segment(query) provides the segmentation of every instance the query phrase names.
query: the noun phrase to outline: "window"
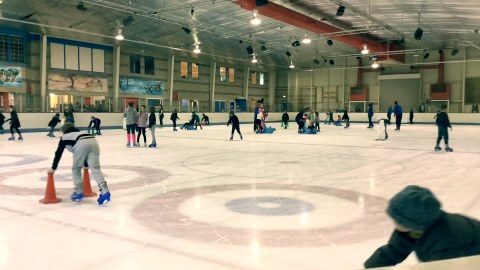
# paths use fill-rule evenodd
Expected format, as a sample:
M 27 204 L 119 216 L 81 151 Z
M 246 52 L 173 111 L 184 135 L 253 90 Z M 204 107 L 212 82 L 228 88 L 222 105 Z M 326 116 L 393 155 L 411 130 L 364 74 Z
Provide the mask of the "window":
M 145 74 L 150 75 L 154 75 L 155 69 L 154 57 L 146 56 L 144 57 L 145 65 Z
M 252 85 L 256 85 L 257 83 L 257 72 L 253 71 L 251 74 L 251 83 Z
M 192 79 L 198 80 L 199 78 L 199 68 L 198 64 L 194 63 L 192 63 Z
M 235 69 L 231 68 L 229 68 L 228 71 L 229 75 L 228 73 L 228 80 L 230 83 L 234 83 L 235 81 Z
M 220 77 L 220 82 L 226 82 L 227 80 L 227 68 L 225 67 L 220 67 L 219 73 Z
M 134 73 L 139 74 L 141 73 L 140 66 L 140 55 L 130 55 L 130 73 Z
M 0 61 L 12 63 L 24 63 L 24 38 L 19 36 L 13 36 L 4 34 L 0 34 Z
M 260 85 L 264 85 L 265 84 L 265 80 L 264 76 L 265 78 L 265 73 L 261 72 L 259 74 L 259 83 Z
M 188 62 L 181 62 L 181 78 L 188 78 Z
M 64 69 L 80 71 L 94 72 L 98 72 L 102 73 L 105 72 L 105 51 L 111 51 L 113 47 L 89 43 L 63 39 L 50 37 L 47 40 L 49 44 L 50 52 L 50 67 L 57 69 Z

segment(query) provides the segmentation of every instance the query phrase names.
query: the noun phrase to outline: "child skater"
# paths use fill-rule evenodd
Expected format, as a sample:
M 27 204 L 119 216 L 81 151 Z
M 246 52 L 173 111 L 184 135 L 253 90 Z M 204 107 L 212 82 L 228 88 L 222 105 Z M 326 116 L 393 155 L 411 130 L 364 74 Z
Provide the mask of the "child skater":
M 173 131 L 179 131 L 176 128 L 176 121 L 181 119 L 179 118 L 177 113 L 177 109 L 174 109 L 174 112 L 171 114 L 170 119 L 172 121 L 173 125 Z
M 93 135 L 91 135 L 81 131 L 75 127 L 73 123 L 67 122 L 60 128 L 63 134 L 59 142 L 51 169 L 47 172 L 53 174 L 57 168 L 65 148 L 67 148 L 73 155 L 72 173 L 74 185 L 74 191 L 70 199 L 75 202 L 79 202 L 84 198 L 83 190 L 82 169 L 86 163 L 91 170 L 93 177 L 97 183 L 101 193 L 96 201 L 101 205 L 110 200 L 111 195 L 106 182 L 100 168 L 99 156 L 100 152 L 99 146 Z
M 10 127 L 11 137 L 7 140 L 12 141 L 14 141 L 15 140 L 14 129 L 16 130 L 19 136 L 18 140 L 23 140 L 23 138 L 20 131 L 19 132 L 19 127 L 21 127 L 17 112 L 16 111 L 13 105 L 10 105 L 11 112 L 10 113 L 10 118 L 6 120 L 6 122 L 10 121 Z
M 344 113 L 342 117 L 342 120 L 345 120 L 346 126 L 343 128 L 349 128 L 350 124 L 349 121 L 349 117 L 347 109 L 345 107 Z
M 146 111 L 146 107 L 145 105 L 141 105 L 141 107 L 139 115 L 137 121 L 137 130 L 138 128 L 137 141 L 136 146 L 139 147 L 140 145 L 139 140 L 140 142 L 140 137 L 141 133 L 143 135 L 144 143 L 144 147 L 147 147 L 146 138 L 146 130 L 148 117 L 148 113 Z
M 5 117 L 2 112 L 2 108 L 0 108 L 0 134 L 4 134 L 4 130 L 3 125 L 5 122 Z
M 318 112 L 316 110 L 314 114 L 315 114 L 314 122 L 315 120 L 315 128 L 319 133 L 320 131 L 320 124 L 319 126 L 320 121 L 320 117 Z
M 235 129 L 237 131 L 239 135 L 241 140 L 243 140 L 243 137 L 240 131 L 240 123 L 238 118 L 234 113 L 233 111 L 230 111 L 230 116 L 229 120 L 227 124 L 227 128 L 231 122 L 232 126 L 232 128 L 230 140 L 234 140 L 233 139 Z
M 133 106 L 133 102 L 130 102 L 124 112 L 124 116 L 126 120 L 127 138 L 127 147 L 133 147 L 135 143 L 136 139 L 135 133 L 136 127 L 136 123 L 138 118 L 138 114 L 134 107 Z
M 89 132 L 91 127 L 92 129 L 92 135 L 102 135 L 100 129 L 101 120 L 100 119 L 95 117 L 96 116 L 92 116 L 88 128 Z
M 282 116 L 282 126 L 285 128 L 283 129 L 287 129 L 288 128 L 289 116 L 287 112 L 288 111 L 284 111 L 283 115 Z
M 340 115 L 337 115 L 337 119 L 335 123 L 335 126 L 342 126 L 342 119 Z
M 48 124 L 48 125 L 50 128 L 50 132 L 46 135 L 50 137 L 55 137 L 54 132 L 54 130 L 57 125 L 57 124 L 61 122 L 60 118 L 60 114 L 58 113 L 56 113 L 52 118 Z
M 163 124 L 164 114 L 163 105 L 160 105 L 159 112 L 159 118 L 160 124 L 160 128 L 163 128 Z
M 386 211 L 395 224 L 395 228 L 390 237 L 387 244 L 377 249 L 364 264 L 365 268 L 373 268 L 397 265 L 405 260 L 414 251 L 419 261 L 424 262 L 436 261 L 476 255 L 480 255 L 480 221 L 462 215 L 445 212 L 441 208 L 441 204 L 430 190 L 421 186 L 409 185 L 393 197 L 390 201 Z
M 156 122 L 155 109 L 154 107 L 150 107 L 149 109 L 150 113 L 149 117 L 148 126 L 151 132 L 152 139 L 152 143 L 148 146 L 151 148 L 155 148 L 157 144 L 156 143 L 155 131 L 156 127 Z
M 435 151 L 439 151 L 442 149 L 439 145 L 442 138 L 443 137 L 445 145 L 445 151 L 448 152 L 453 152 L 453 149 L 449 147 L 448 142 L 449 139 L 448 128 L 452 129 L 449 119 L 448 115 L 446 112 L 447 107 L 446 105 L 442 105 L 441 107 L 441 111 L 437 113 L 436 117 L 435 115 L 436 120 L 436 124 L 438 127 L 438 134 L 435 148 L 434 149 Z

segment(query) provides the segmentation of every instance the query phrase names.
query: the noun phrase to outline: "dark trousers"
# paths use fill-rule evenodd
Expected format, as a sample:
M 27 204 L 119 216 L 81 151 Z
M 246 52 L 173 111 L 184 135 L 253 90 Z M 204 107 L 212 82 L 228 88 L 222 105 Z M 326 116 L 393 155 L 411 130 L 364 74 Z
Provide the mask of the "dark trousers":
M 396 129 L 400 129 L 402 117 L 402 115 L 396 115 Z
M 413 124 L 413 117 L 410 117 L 409 119 L 409 123 L 412 124 Z
M 438 134 L 436 143 L 438 146 L 443 136 L 443 138 L 446 146 L 447 145 L 448 145 L 449 136 L 448 132 L 448 128 L 446 127 L 440 127 L 439 125 L 438 130 Z
M 12 135 L 13 137 L 14 133 L 14 130 L 16 130 L 16 132 L 17 132 L 19 136 L 21 136 L 21 132 L 19 131 L 18 127 L 10 127 L 10 132 Z
M 172 120 L 173 126 L 174 131 L 176 128 L 176 120 Z
M 145 144 L 146 142 L 146 132 L 145 134 L 146 128 L 144 127 L 138 127 L 137 143 L 138 143 L 140 139 L 140 135 L 143 134 L 144 142 Z
M 159 118 L 160 122 L 160 126 L 163 126 L 163 122 L 164 116 L 162 113 Z
M 388 124 L 392 123 L 391 122 L 391 115 L 387 115 L 388 120 Z
M 369 126 L 367 127 L 374 127 L 372 120 L 372 116 L 368 116 Z
M 232 125 L 232 129 L 231 131 L 232 137 L 235 131 L 236 130 L 238 134 L 240 134 L 241 136 L 240 127 L 239 125 Z
M 127 134 L 135 134 L 136 124 L 129 124 L 131 125 L 126 125 L 127 130 Z
M 320 127 L 318 122 L 316 122 L 315 125 L 315 129 L 318 131 L 320 131 Z

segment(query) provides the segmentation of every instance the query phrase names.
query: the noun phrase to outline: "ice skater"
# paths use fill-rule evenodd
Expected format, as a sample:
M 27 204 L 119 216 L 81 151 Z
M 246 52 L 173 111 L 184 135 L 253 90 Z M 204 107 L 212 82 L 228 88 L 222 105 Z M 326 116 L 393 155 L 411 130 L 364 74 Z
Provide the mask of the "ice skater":
M 414 114 L 413 108 L 411 108 L 409 114 L 409 124 L 413 124 Z
M 231 133 L 230 140 L 233 140 L 233 138 L 235 130 L 236 130 L 239 135 L 241 140 L 243 140 L 243 137 L 240 131 L 240 123 L 238 118 L 234 113 L 233 111 L 230 111 L 230 115 L 229 119 L 227 123 L 227 127 L 231 124 L 232 124 L 232 128 Z
M 369 104 L 368 105 L 368 110 L 367 117 L 368 115 L 369 126 L 366 128 L 372 128 L 374 127 L 373 123 L 372 118 L 374 114 L 373 109 L 373 104 L 371 103 Z
M 379 124 L 377 136 L 377 141 L 384 141 L 388 139 L 387 127 L 389 123 L 388 119 L 382 118 L 378 120 Z
M 390 201 L 386 211 L 395 224 L 395 228 L 387 244 L 377 249 L 364 263 L 365 268 L 373 268 L 397 265 L 405 260 L 414 251 L 419 261 L 426 262 L 478 255 L 480 255 L 480 221 L 458 214 L 444 212 L 441 208 L 441 204 L 429 189 L 411 184 L 395 195 Z
M 145 105 L 141 105 L 140 113 L 139 113 L 137 121 L 137 130 L 138 130 L 136 146 L 139 147 L 140 145 L 139 140 L 140 142 L 140 135 L 143 135 L 144 145 L 144 147 L 147 147 L 146 138 L 146 130 L 148 118 L 148 114 L 146 111 L 146 107 Z
M 320 131 L 320 117 L 318 112 L 316 111 L 314 113 L 315 117 L 314 118 L 315 128 L 319 133 Z
M 163 124 L 164 114 L 163 105 L 160 105 L 159 112 L 159 116 L 160 128 L 163 128 Z
M 100 168 L 100 160 L 99 162 L 100 151 L 99 146 L 93 135 L 91 135 L 81 131 L 75 127 L 73 123 L 67 122 L 61 127 L 62 135 L 57 148 L 51 169 L 47 172 L 53 174 L 57 168 L 65 148 L 70 151 L 73 155 L 72 173 L 74 185 L 74 190 L 71 196 L 71 200 L 75 202 L 79 202 L 84 198 L 83 190 L 82 169 L 87 163 L 99 188 L 101 193 L 96 201 L 101 205 L 110 200 L 111 195 L 106 182 Z
M 437 113 L 435 117 L 436 119 L 436 124 L 438 128 L 438 134 L 436 144 L 434 149 L 435 151 L 439 151 L 442 149 L 439 145 L 443 137 L 445 145 L 445 151 L 449 152 L 453 152 L 453 149 L 449 147 L 448 143 L 449 139 L 448 128 L 452 129 L 449 119 L 448 115 L 446 112 L 447 107 L 446 105 L 442 105 L 441 107 L 441 111 Z
M 5 122 L 5 117 L 2 112 L 2 110 L 0 107 L 0 134 L 4 134 L 4 130 L 3 125 Z
M 157 144 L 156 143 L 155 131 L 156 127 L 156 122 L 155 109 L 154 107 L 150 107 L 149 109 L 150 113 L 148 121 L 148 128 L 150 129 L 152 138 L 152 143 L 148 146 L 151 148 L 155 148 Z
M 170 120 L 172 121 L 173 125 L 173 131 L 179 131 L 176 128 L 176 121 L 181 119 L 178 116 L 177 109 L 174 109 L 173 113 L 171 113 Z
M 135 145 L 136 139 L 135 133 L 136 127 L 136 123 L 138 118 L 138 114 L 134 107 L 133 106 L 133 102 L 130 102 L 124 112 L 124 116 L 126 120 L 127 138 L 127 147 L 132 147 Z
M 343 113 L 342 120 L 344 120 L 346 124 L 347 125 L 343 128 L 349 128 L 350 125 L 348 112 L 346 108 L 344 110 L 344 115 Z
M 96 135 L 102 135 L 100 130 L 101 120 L 98 118 L 94 116 L 91 116 L 91 120 L 88 127 L 89 134 L 91 128 L 91 134 L 95 136 Z
M 202 116 L 201 122 L 205 124 L 206 125 L 210 125 L 209 118 L 209 116 L 208 116 L 203 113 Z
M 393 112 L 392 106 L 389 106 L 388 110 L 387 111 L 388 124 L 391 124 L 391 116 Z
M 11 137 L 7 140 L 12 141 L 16 140 L 15 139 L 14 131 L 15 129 L 18 134 L 19 135 L 18 140 L 23 140 L 23 139 L 22 135 L 19 129 L 19 127 L 21 127 L 19 118 L 14 106 L 12 105 L 9 106 L 11 111 L 10 114 L 10 118 L 6 120 L 6 122 L 10 122 L 10 129 Z
M 48 125 L 48 126 L 50 129 L 48 134 L 46 135 L 49 137 L 55 137 L 54 132 L 55 128 L 57 125 L 57 124 L 61 122 L 60 118 L 60 114 L 58 113 L 56 113 L 49 122 Z
M 396 122 L 396 130 L 400 131 L 402 117 L 403 115 L 403 111 L 401 106 L 399 105 L 397 101 L 395 101 L 394 104 L 395 104 L 394 109 L 394 114 Z
M 281 126 L 285 128 L 283 129 L 287 129 L 288 128 L 289 116 L 287 112 L 288 111 L 284 111 L 284 112 L 282 116 L 282 122 Z

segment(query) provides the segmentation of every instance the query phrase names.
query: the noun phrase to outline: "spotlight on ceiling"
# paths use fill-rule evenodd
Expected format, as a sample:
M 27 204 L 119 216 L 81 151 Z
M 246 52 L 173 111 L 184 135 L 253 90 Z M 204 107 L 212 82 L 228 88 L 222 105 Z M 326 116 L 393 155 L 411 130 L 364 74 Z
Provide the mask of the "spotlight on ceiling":
M 422 38 L 423 33 L 423 29 L 419 27 L 418 27 L 415 32 L 414 35 L 415 40 L 421 40 Z
M 311 39 L 309 38 L 307 34 L 305 34 L 305 36 L 303 40 L 302 39 L 302 43 L 306 44 L 310 44 L 311 43 Z
M 288 51 L 287 50 L 285 54 L 289 57 L 291 56 L 291 53 Z
M 320 61 L 319 60 L 315 58 L 313 61 L 313 62 L 315 65 L 319 65 L 320 63 Z
M 196 54 L 199 54 L 201 51 L 198 44 L 195 44 L 195 49 L 192 51 Z
M 333 59 L 330 59 L 329 61 L 330 65 L 335 65 L 335 63 Z
M 296 67 L 294 65 L 292 60 L 291 63 L 289 67 L 290 68 L 292 69 Z
M 427 51 L 425 51 L 423 57 L 423 59 L 428 59 L 429 57 L 429 52 Z
M 124 36 L 122 34 L 122 30 L 120 27 L 117 31 L 117 36 L 116 34 L 115 39 L 120 41 L 123 40 L 124 40 Z
M 128 26 L 132 24 L 134 20 L 133 16 L 131 15 L 129 16 L 124 18 L 123 21 L 123 26 Z
M 364 43 L 363 48 L 361 51 L 361 54 L 365 55 L 369 54 L 369 50 L 366 43 L 365 45 Z
M 256 10 L 253 10 L 253 12 L 254 18 L 249 22 L 253 25 L 258 25 L 262 22 L 261 21 L 258 17 L 258 10 L 254 9 Z
M 344 15 L 345 10 L 345 6 L 341 5 L 340 5 L 336 13 L 336 16 L 340 16 Z
M 255 54 L 254 54 L 251 62 L 255 64 L 256 62 L 257 64 L 257 60 Z
M 246 49 L 246 50 L 249 55 L 253 55 L 254 54 L 254 50 L 253 50 L 252 46 L 248 46 Z
M 81 0 L 80 0 L 77 6 L 77 9 L 83 11 L 87 11 L 87 9 L 84 5 L 83 1 Z
M 187 27 L 182 27 L 182 29 L 186 34 L 190 34 L 191 32 L 191 30 Z
M 451 52 L 451 56 L 454 56 L 458 54 L 459 50 L 457 48 L 453 48 L 453 50 Z
M 259 6 L 263 6 L 268 4 L 268 0 L 256 0 L 256 4 L 257 8 Z
M 331 46 L 333 45 L 333 41 L 330 39 L 328 39 L 327 42 L 328 45 Z
M 379 65 L 375 60 L 374 63 L 370 66 L 374 69 L 376 69 L 380 66 Z
M 292 44 L 293 47 L 299 47 L 300 46 L 300 42 L 297 40 L 295 40 Z

